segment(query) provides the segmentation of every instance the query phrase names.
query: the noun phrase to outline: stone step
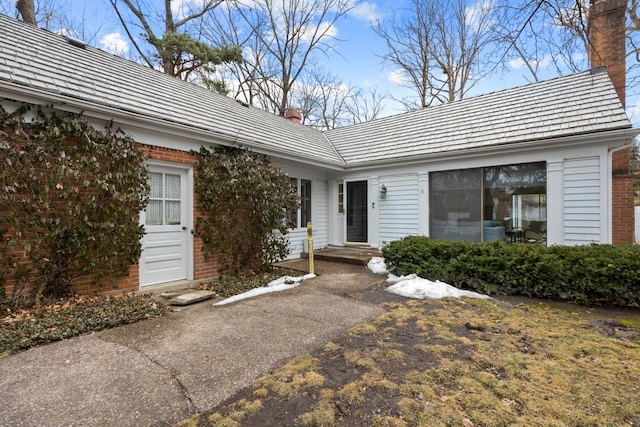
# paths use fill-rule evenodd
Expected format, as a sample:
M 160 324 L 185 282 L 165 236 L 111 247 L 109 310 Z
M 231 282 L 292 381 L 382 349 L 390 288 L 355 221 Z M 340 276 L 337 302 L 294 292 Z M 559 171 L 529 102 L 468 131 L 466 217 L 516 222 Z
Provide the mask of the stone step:
M 203 301 L 215 297 L 216 293 L 212 291 L 206 290 L 195 290 L 175 296 L 171 297 L 168 302 L 172 305 L 182 306 L 191 304 Z

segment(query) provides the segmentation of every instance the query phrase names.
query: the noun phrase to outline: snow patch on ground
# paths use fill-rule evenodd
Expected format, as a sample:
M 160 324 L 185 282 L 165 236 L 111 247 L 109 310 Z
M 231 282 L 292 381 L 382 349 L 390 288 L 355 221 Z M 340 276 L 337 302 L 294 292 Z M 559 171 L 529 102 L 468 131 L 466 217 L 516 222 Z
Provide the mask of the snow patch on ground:
M 302 281 L 315 278 L 316 274 L 305 274 L 307 275 L 297 277 L 283 276 L 268 283 L 265 287 L 255 288 L 246 292 L 228 298 L 213 304 L 215 306 L 220 306 L 239 301 L 245 299 L 269 293 L 284 291 L 297 287 Z
M 384 262 L 384 258 L 374 257 L 368 262 L 368 268 L 373 272 L 377 274 L 388 274 L 387 283 L 392 284 L 384 290 L 392 293 L 409 298 L 420 299 L 439 299 L 447 297 L 459 298 L 464 297 L 486 299 L 490 299 L 489 296 L 470 291 L 461 290 L 444 282 L 438 281 L 433 282 L 427 279 L 420 278 L 415 274 L 399 277 L 389 273 Z
M 489 296 L 470 291 L 461 290 L 457 288 L 440 281 L 432 281 L 421 278 L 414 274 L 406 276 L 399 277 L 389 273 L 383 258 L 379 257 L 374 257 L 368 262 L 367 266 L 374 274 L 388 275 L 387 282 L 392 285 L 387 287 L 386 291 L 405 297 L 417 299 L 439 299 L 447 297 L 452 297 L 456 298 L 465 297 L 473 298 L 490 299 Z M 220 306 L 268 293 L 284 291 L 294 288 L 299 285 L 302 281 L 315 278 L 316 274 L 307 274 L 299 277 L 284 276 L 270 282 L 266 286 L 250 290 L 215 303 L 213 305 Z
M 384 261 L 384 258 L 380 257 L 372 257 L 369 261 L 367 265 L 367 266 L 374 274 L 378 274 L 385 275 L 389 274 Z

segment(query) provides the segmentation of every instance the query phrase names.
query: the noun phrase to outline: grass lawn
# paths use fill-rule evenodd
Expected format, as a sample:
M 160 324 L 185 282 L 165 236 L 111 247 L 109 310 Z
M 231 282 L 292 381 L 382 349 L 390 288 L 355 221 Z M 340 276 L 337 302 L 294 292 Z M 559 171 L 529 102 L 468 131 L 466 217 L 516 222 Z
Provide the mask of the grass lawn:
M 533 301 L 464 300 L 446 299 L 382 303 L 387 312 L 374 321 L 360 325 L 313 354 L 304 354 L 256 380 L 253 385 L 207 413 L 197 414 L 180 424 L 184 426 L 537 426 L 640 426 L 640 313 L 636 311 L 619 312 L 614 319 L 594 315 L 594 311 L 575 306 Z

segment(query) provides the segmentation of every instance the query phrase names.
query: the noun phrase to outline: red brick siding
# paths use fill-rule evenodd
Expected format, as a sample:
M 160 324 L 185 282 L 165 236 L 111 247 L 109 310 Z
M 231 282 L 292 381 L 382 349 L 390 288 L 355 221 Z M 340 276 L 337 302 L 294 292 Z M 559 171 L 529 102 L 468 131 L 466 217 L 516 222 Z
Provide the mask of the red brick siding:
M 615 175 L 621 175 L 628 174 L 630 170 L 630 161 L 631 149 L 625 149 L 615 152 L 612 157 L 612 173 Z
M 592 67 L 607 66 L 608 73 L 623 107 L 626 103 L 626 68 L 625 59 L 626 37 L 625 28 L 627 0 L 596 0 L 592 6 L 589 18 L 588 31 L 590 45 L 589 54 L 589 60 Z M 633 201 L 634 197 L 632 179 L 629 175 L 629 167 L 630 149 L 614 152 L 612 160 L 612 239 L 613 244 L 634 243 L 634 214 Z
M 612 243 L 619 244 L 634 243 L 635 230 L 633 177 L 629 173 L 630 149 L 626 149 L 615 152 L 612 157 Z
M 197 159 L 192 153 L 178 150 L 156 147 L 142 144 L 141 149 L 146 156 L 150 159 L 183 164 L 188 165 L 195 166 Z M 194 236 L 194 245 L 193 249 L 194 261 L 194 279 L 197 280 L 210 278 L 218 275 L 219 267 L 218 261 L 214 258 L 205 259 L 202 249 L 203 244 L 200 238 Z M 194 224 L 200 214 L 195 207 L 197 204 L 196 196 L 194 193 L 193 207 L 194 205 Z M 198 173 L 194 167 L 194 176 Z
M 82 295 L 104 295 L 117 294 L 139 290 L 139 267 L 136 263 L 129 268 L 129 275 L 118 279 L 113 283 L 106 283 L 96 284 L 92 277 L 82 277 L 73 282 L 74 291 Z M 140 149 L 148 159 L 164 161 L 193 166 L 197 163 L 195 156 L 189 152 L 146 145 L 140 145 Z M 218 275 L 219 264 L 216 259 L 205 259 L 202 249 L 203 244 L 201 238 L 195 237 L 193 250 L 194 258 L 194 276 L 196 280 L 214 277 Z M 21 245 L 19 245 L 10 249 L 10 254 L 15 256 L 20 264 L 28 265 L 29 261 L 26 254 Z M 16 290 L 16 285 L 13 281 L 9 281 L 4 285 L 7 296 L 12 296 Z M 194 224 L 199 214 L 196 209 L 194 213 Z M 193 206 L 197 205 L 193 199 Z M 198 172 L 194 170 L 194 174 Z
M 634 230 L 635 226 L 634 217 L 634 205 L 633 180 L 630 175 L 613 175 L 612 208 L 612 242 L 615 244 L 630 244 L 634 243 Z
M 590 43 L 589 60 L 592 67 L 607 66 L 609 76 L 624 107 L 625 104 L 626 70 L 625 56 L 626 40 L 625 26 L 626 22 L 626 0 L 599 0 L 594 3 L 590 12 L 588 34 Z

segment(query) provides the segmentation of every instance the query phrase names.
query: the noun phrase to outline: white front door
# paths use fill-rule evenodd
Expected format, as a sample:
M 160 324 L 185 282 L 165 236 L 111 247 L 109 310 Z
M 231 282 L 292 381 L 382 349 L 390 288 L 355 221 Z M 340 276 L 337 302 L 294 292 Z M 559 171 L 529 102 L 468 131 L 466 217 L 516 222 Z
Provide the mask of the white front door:
M 148 205 L 141 215 L 141 221 L 145 228 L 140 263 L 140 286 L 146 286 L 161 283 L 187 279 L 188 275 L 189 237 L 187 170 L 162 166 L 150 165 L 149 170 L 150 200 Z

